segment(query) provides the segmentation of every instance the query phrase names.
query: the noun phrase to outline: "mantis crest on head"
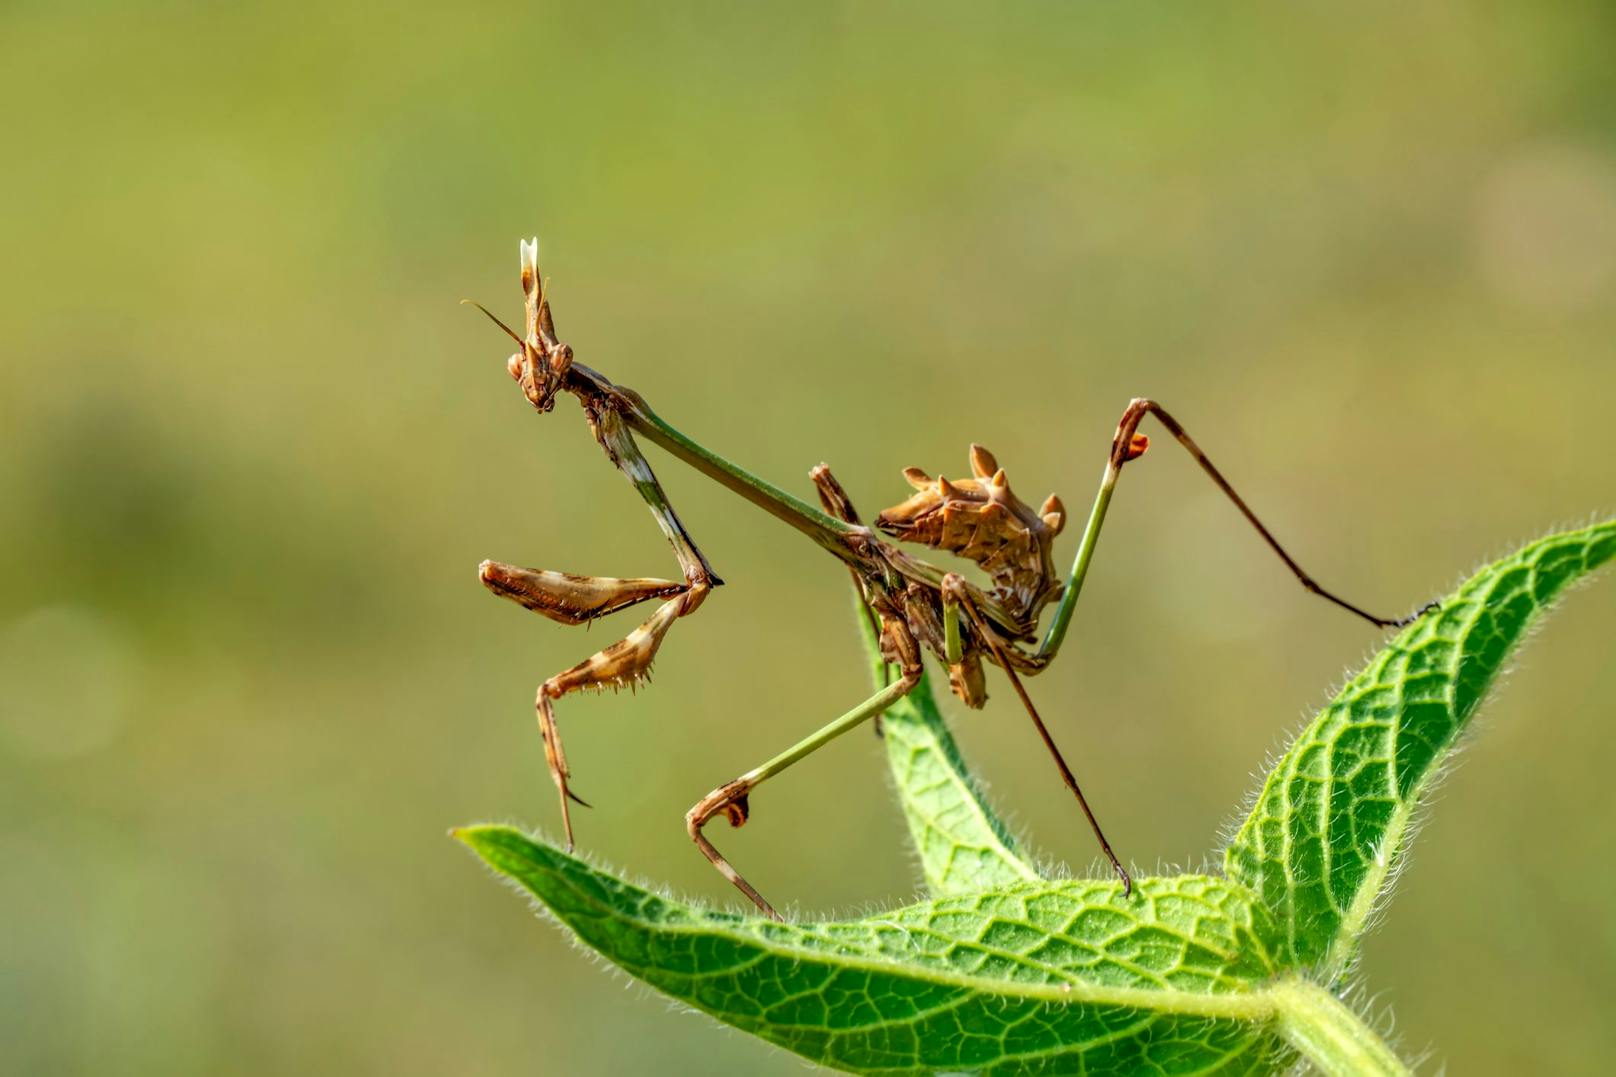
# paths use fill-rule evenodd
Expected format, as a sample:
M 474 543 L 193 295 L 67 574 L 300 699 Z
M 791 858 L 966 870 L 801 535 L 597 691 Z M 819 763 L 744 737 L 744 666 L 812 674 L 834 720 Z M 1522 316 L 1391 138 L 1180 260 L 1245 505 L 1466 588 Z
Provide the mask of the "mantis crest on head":
M 555 702 L 579 690 L 638 686 L 647 679 L 659 649 L 675 623 L 697 610 L 721 582 L 683 524 L 635 439 L 641 437 L 812 539 L 849 569 L 884 658 L 898 676 L 846 713 L 773 758 L 708 792 L 686 814 L 687 833 L 710 862 L 766 915 L 780 919 L 774 909 L 710 842 L 704 827 L 719 814 L 738 827 L 749 817 L 751 795 L 758 787 L 838 736 L 881 713 L 918 686 L 925 652 L 947 667 L 951 689 L 968 708 L 981 708 L 987 700 L 985 664 L 1001 669 L 1024 707 L 1128 894 L 1132 884 L 1020 679 L 1045 670 L 1061 649 L 1121 472 L 1150 447 L 1138 425 L 1151 415 L 1181 444 L 1306 589 L 1382 629 L 1409 624 L 1429 607 L 1401 619 L 1378 618 L 1322 587 L 1294 561 L 1177 421 L 1152 399 L 1134 399 L 1121 415 L 1071 570 L 1063 581 L 1053 564 L 1053 541 L 1066 525 L 1066 509 L 1053 494 L 1035 509 L 1017 497 L 992 452 L 973 444 L 968 453 L 970 476 L 952 480 L 909 468 L 902 475 L 915 492 L 865 525 L 831 471 L 823 463 L 809 472 L 822 508 L 813 507 L 699 444 L 663 421 L 638 394 L 574 360 L 573 351 L 556 333 L 533 239 L 519 245 L 526 331 L 519 335 L 479 304 L 479 308 L 518 344 L 506 367 L 533 408 L 548 413 L 562 391 L 576 397 L 598 444 L 646 502 L 678 560 L 683 580 L 587 576 L 484 561 L 479 575 L 486 588 L 562 624 L 578 625 L 643 602 L 660 602 L 652 614 L 622 639 L 543 682 L 535 703 L 549 770 L 558 791 L 568 850 L 574 846 L 570 804 L 577 801 L 555 717 Z M 975 562 L 991 585 L 984 588 L 922 559 L 897 543 L 918 544 Z M 1053 602 L 1055 611 L 1040 638 L 1039 621 Z

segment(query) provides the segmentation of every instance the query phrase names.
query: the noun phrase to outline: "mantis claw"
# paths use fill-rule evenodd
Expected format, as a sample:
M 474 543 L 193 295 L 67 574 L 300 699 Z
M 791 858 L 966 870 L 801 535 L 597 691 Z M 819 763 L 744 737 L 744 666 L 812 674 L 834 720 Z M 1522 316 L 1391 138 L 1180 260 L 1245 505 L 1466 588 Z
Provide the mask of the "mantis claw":
M 748 796 L 755 783 L 741 777 L 719 787 L 711 792 L 688 811 L 685 818 L 687 833 L 710 863 L 729 881 L 751 900 L 761 913 L 778 922 L 784 921 L 780 915 L 747 880 L 743 878 L 705 836 L 703 829 L 707 822 L 723 813 L 732 828 L 742 826 L 749 816 Z

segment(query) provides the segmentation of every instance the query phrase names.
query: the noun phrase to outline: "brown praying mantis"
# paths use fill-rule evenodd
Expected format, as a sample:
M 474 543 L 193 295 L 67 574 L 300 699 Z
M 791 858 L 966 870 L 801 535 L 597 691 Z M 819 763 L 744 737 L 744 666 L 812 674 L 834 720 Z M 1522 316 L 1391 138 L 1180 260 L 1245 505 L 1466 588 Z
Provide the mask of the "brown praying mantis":
M 915 493 L 865 526 L 839 483 L 823 463 L 810 472 L 822 509 L 815 508 L 734 464 L 665 423 L 638 394 L 580 363 L 556 334 L 534 240 L 520 244 L 521 281 L 526 307 L 526 333 L 519 335 L 477 303 L 518 345 L 506 368 L 534 409 L 548 413 L 560 391 L 576 396 L 598 444 L 644 499 L 678 559 L 684 580 L 584 576 L 484 561 L 479 576 L 488 589 L 564 625 L 579 625 L 642 602 L 660 600 L 658 609 L 626 637 L 542 683 L 535 704 L 550 774 L 557 788 L 569 852 L 574 844 L 569 802 L 577 801 L 554 713 L 555 701 L 579 690 L 630 687 L 645 681 L 665 636 L 677 621 L 696 612 L 720 580 L 687 531 L 635 439 L 640 436 L 807 536 L 848 567 L 888 668 L 898 676 L 848 712 L 781 753 L 703 796 L 686 814 L 687 833 L 709 861 L 765 914 L 779 920 L 776 911 L 709 841 L 703 829 L 719 813 L 735 828 L 747 821 L 751 794 L 764 783 L 849 730 L 879 715 L 918 685 L 926 651 L 948 668 L 951 690 L 971 709 L 986 703 L 984 662 L 1004 671 L 1128 895 L 1132 884 L 1021 681 L 1052 663 L 1065 637 L 1120 475 L 1150 444 L 1138 428 L 1145 416 L 1154 416 L 1235 506 L 1305 589 L 1381 628 L 1408 625 L 1432 606 L 1400 619 L 1378 618 L 1320 586 L 1284 549 L 1176 419 L 1151 399 L 1134 399 L 1121 415 L 1071 571 L 1063 582 L 1054 566 L 1051 546 L 1066 523 L 1066 509 L 1053 494 L 1036 510 L 1016 496 L 993 455 L 977 444 L 969 448 L 970 477 L 952 480 L 909 467 L 903 475 Z M 978 565 L 991 585 L 984 588 L 923 560 L 886 538 L 952 553 Z M 1051 602 L 1057 605 L 1040 641 L 1038 623 Z

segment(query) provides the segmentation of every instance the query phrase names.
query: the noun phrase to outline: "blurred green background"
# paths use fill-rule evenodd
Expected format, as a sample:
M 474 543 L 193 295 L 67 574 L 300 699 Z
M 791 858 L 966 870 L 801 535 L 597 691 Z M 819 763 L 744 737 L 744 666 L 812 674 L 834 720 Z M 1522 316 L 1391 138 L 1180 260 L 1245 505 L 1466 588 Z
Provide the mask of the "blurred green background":
M 634 622 L 571 632 L 486 595 L 472 574 L 482 557 L 602 574 L 669 574 L 675 563 L 633 490 L 604 462 L 570 400 L 537 418 L 505 376 L 506 341 L 456 300 L 472 295 L 515 317 L 517 238 L 538 232 L 563 339 L 695 437 L 802 494 L 810 465 L 828 460 L 867 514 L 906 495 L 901 466 L 963 472 L 968 441 L 990 445 L 1029 500 L 1057 489 L 1081 518 L 1119 410 L 1136 393 L 1166 401 L 1320 579 L 1376 610 L 1406 611 L 1521 539 L 1616 509 L 1616 8 L 1595 1 L 1528 5 L 629 4 L 400 6 L 14 3 L 0 9 L 0 89 L 7 102 L 0 305 L 0 1044 L 14 1073 L 802 1073 L 802 1064 L 608 974 L 494 882 L 444 832 L 475 819 L 558 826 L 530 706 L 534 686 Z M 1406 1049 L 1460 1073 L 1587 1072 L 1616 1065 L 1615 813 L 1610 808 L 1616 580 L 1575 597 L 1532 646 L 1437 802 L 1362 970 Z M 1063 660 L 1034 686 L 1120 850 L 1144 870 L 1203 864 L 1265 758 L 1379 637 L 1300 591 L 1184 457 L 1165 446 L 1128 472 Z M 729 585 L 669 638 L 650 692 L 567 701 L 561 711 L 579 789 L 598 806 L 578 820 L 583 849 L 640 877 L 733 908 L 738 898 L 688 845 L 681 815 L 697 796 L 839 713 L 867 689 L 840 569 L 809 543 L 656 453 L 673 500 Z M 918 886 L 873 737 L 854 734 L 772 785 L 725 848 L 766 892 L 815 917 L 910 899 Z M 958 716 L 958 736 L 1018 825 L 1046 856 L 1096 871 L 1092 841 L 1002 685 L 985 713 Z

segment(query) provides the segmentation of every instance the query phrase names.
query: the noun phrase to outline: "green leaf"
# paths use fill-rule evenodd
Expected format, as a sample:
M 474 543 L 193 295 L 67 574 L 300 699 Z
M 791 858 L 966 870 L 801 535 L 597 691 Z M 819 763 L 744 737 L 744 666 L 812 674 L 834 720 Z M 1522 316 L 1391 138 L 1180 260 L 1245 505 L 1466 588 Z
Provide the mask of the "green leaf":
M 1478 572 L 1440 607 L 1401 632 L 1298 737 L 1267 778 L 1252 811 L 1224 856 L 1227 875 L 1255 891 L 1284 925 L 1284 964 L 1295 967 L 1318 965 L 1326 983 L 1347 969 L 1369 916 L 1404 851 L 1414 811 L 1505 662 L 1548 607 L 1565 588 L 1616 555 L 1616 520 L 1580 530 L 1549 536 Z
M 884 713 L 881 720 L 889 767 L 927 885 L 933 895 L 966 893 L 1042 879 L 1034 867 L 1022 857 L 1009 831 L 990 808 L 950 734 L 935 700 L 928 676 L 914 690 Z M 876 633 L 862 604 L 856 602 L 856 613 L 877 688 L 885 685 L 894 674 L 881 658 Z
M 1013 837 L 987 805 L 942 718 L 928 684 L 924 679 L 914 692 L 883 715 L 883 731 L 889 766 L 927 885 L 934 895 L 962 894 L 1041 879 L 1039 872 L 1020 855 Z
M 896 1074 L 967 1070 L 974 1073 L 1266 1071 L 1285 1050 L 1270 1024 L 1273 1002 L 1260 988 L 1278 969 L 1268 946 L 1276 927 L 1239 886 L 1205 876 L 1142 880 L 1130 901 L 1111 880 L 1024 884 L 978 895 L 949 897 L 851 922 L 788 924 L 697 909 L 641 889 L 508 827 L 481 826 L 455 832 L 490 866 L 531 893 L 583 942 L 645 982 L 719 1019 L 825 1065 L 863 1073 Z
M 1511 651 L 1560 592 L 1616 553 L 1616 521 L 1541 540 L 1478 573 L 1435 612 L 1399 634 L 1300 736 L 1268 777 L 1249 818 L 1225 854 L 1226 879 L 1192 875 L 1138 880 L 1132 900 L 1112 881 L 1039 880 L 982 798 L 925 688 L 886 715 L 887 746 L 898 789 L 935 900 L 854 922 L 793 924 L 698 909 L 639 888 L 507 827 L 473 827 L 456 833 L 495 870 L 520 885 L 588 945 L 636 977 L 734 1026 L 826 1065 L 864 1073 L 1181 1073 L 1269 1071 L 1300 1055 L 1329 1075 L 1408 1073 L 1387 1046 L 1331 992 L 1404 848 L 1415 807 Z

